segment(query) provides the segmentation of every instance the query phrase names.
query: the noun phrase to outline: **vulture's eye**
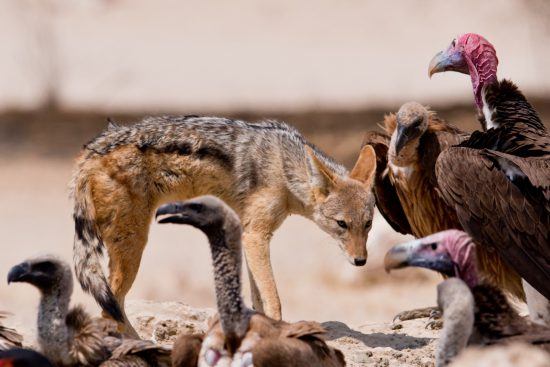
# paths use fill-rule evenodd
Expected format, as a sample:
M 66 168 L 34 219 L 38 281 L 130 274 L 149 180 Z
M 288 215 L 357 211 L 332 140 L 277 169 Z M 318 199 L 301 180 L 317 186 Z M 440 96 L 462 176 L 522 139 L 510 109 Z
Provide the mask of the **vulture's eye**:
M 344 229 L 347 229 L 348 227 L 345 221 L 341 220 L 338 220 L 336 221 L 339 226 Z
M 366 222 L 365 227 L 366 228 L 368 229 L 369 228 L 372 226 L 372 220 L 370 220 Z
M 453 39 L 451 46 L 454 48 L 456 45 L 456 39 Z
M 438 246 L 438 245 L 437 243 L 433 243 L 430 245 L 432 250 L 436 250 Z
M 198 203 L 190 203 L 188 207 L 189 207 L 190 210 L 197 212 L 201 212 L 203 208 L 203 205 Z

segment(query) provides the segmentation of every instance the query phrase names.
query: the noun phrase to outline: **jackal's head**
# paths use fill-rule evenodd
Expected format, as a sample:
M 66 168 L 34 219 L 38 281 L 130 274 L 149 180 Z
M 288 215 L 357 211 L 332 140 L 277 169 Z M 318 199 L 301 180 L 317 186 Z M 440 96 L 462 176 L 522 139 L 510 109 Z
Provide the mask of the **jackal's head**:
M 371 146 L 367 145 L 362 148 L 358 159 L 351 173 L 346 177 L 337 174 L 320 160 L 309 147 L 306 147 L 308 159 L 308 172 L 314 200 L 313 219 L 319 227 L 336 239 L 347 258 L 353 265 L 362 266 L 366 264 L 367 256 L 366 242 L 371 228 L 375 202 L 372 188 L 376 169 L 376 159 L 374 150 Z

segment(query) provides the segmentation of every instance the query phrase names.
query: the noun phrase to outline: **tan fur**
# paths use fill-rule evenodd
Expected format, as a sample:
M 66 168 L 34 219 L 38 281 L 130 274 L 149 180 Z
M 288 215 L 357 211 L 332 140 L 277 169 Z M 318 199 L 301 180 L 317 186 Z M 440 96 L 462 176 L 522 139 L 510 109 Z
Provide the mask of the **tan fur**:
M 229 169 L 214 158 L 162 151 L 153 144 L 147 149 L 139 148 L 139 142 L 120 144 L 105 148 L 109 136 L 116 133 L 107 131 L 80 154 L 73 180 L 73 188 L 76 205 L 83 207 L 88 219 L 97 231 L 97 236 L 107 248 L 109 257 L 109 287 L 123 311 L 125 298 L 136 277 L 147 238 L 152 215 L 158 206 L 169 201 L 189 199 L 201 195 L 214 195 L 226 202 L 241 218 L 244 230 L 243 244 L 251 280 L 254 308 L 276 319 L 281 319 L 281 306 L 271 266 L 269 244 L 274 231 L 279 227 L 289 214 L 298 214 L 311 219 L 338 241 L 347 258 L 353 263 L 353 258 L 366 259 L 366 241 L 370 226 L 364 226 L 372 220 L 374 204 L 372 186 L 375 168 L 375 156 L 368 149 L 359 158 L 354 171 L 357 179 L 351 178 L 344 169 L 307 143 L 291 128 L 272 123 L 268 129 L 259 133 L 264 125 L 251 129 L 231 126 L 237 133 L 254 140 L 260 134 L 276 134 L 271 131 L 283 131 L 280 135 L 260 141 L 253 141 L 256 151 L 236 152 L 227 148 L 227 153 L 235 160 L 252 161 L 259 175 L 266 178 L 243 192 L 238 190 L 244 183 L 237 166 Z M 190 149 L 195 151 L 205 144 L 215 145 L 219 139 L 214 132 L 197 131 L 201 126 L 192 122 L 185 130 L 185 136 L 181 136 L 168 129 L 166 134 L 174 134 L 174 138 L 189 141 Z M 97 264 L 83 261 L 75 264 L 77 275 L 87 270 L 95 277 Z M 336 219 L 347 220 L 350 229 L 342 231 L 336 224 Z M 82 245 L 75 245 L 75 258 L 88 259 L 89 256 L 76 255 Z M 223 132 L 225 128 L 223 119 L 215 128 Z M 276 139 L 289 139 L 286 146 L 279 145 Z M 135 333 L 123 314 L 128 332 Z M 132 128 L 138 139 L 141 130 Z M 215 146 L 224 153 L 226 146 Z

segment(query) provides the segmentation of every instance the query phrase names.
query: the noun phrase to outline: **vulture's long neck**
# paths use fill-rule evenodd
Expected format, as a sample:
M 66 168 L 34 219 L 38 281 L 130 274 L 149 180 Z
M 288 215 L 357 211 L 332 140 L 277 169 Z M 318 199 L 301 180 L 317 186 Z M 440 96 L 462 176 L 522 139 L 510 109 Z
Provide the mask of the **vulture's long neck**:
M 475 316 L 475 302 L 472 294 L 466 284 L 462 283 L 458 287 L 453 286 L 451 291 L 445 292 L 440 292 L 438 296 L 438 303 L 443 312 L 443 329 L 440 334 L 439 342 L 436 351 L 436 367 L 442 367 L 446 366 L 466 347 L 474 328 Z
M 38 315 L 38 341 L 43 353 L 53 361 L 62 361 L 68 357 L 70 337 L 66 323 L 66 318 L 69 308 L 70 297 L 72 292 L 72 283 L 70 289 L 58 286 L 52 288 L 42 292 Z
M 210 243 L 214 270 L 215 289 L 217 302 L 217 306 L 221 322 L 222 328 L 227 338 L 242 338 L 248 329 L 248 323 L 249 313 L 244 304 L 241 294 L 241 230 L 240 225 L 226 221 L 223 226 L 211 230 L 206 232 Z

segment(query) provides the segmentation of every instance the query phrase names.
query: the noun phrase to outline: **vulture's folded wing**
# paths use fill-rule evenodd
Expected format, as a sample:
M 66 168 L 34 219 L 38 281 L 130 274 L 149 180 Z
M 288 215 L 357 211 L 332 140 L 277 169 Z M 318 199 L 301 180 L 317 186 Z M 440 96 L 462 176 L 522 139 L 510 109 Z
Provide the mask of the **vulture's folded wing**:
M 171 348 L 165 347 L 148 340 L 130 339 L 123 339 L 120 345 L 112 352 L 111 363 L 115 366 L 123 360 L 129 366 L 153 365 L 156 366 L 170 366 L 171 364 L 170 360 Z
M 4 350 L 16 347 L 21 347 L 22 345 L 23 337 L 13 329 L 3 326 L 0 322 L 0 350 Z M 8 315 L 7 313 L 0 311 L 0 320 L 4 318 Z
M 377 163 L 376 172 L 376 176 L 374 186 L 374 192 L 376 199 L 376 205 L 382 215 L 395 231 L 405 234 L 413 234 L 410 225 L 403 209 L 396 191 L 387 173 L 387 158 L 390 139 L 388 135 L 372 131 L 365 133 L 362 145 L 370 145 L 375 149 Z
M 478 150 L 465 147 L 453 147 L 440 154 L 436 166 L 436 174 L 441 193 L 447 203 L 456 209 L 458 218 L 463 227 L 479 245 L 492 248 L 499 253 L 509 266 L 546 297 L 550 299 L 550 217 L 548 199 L 548 187 L 550 179 L 550 160 L 537 158 L 520 158 L 487 150 Z

